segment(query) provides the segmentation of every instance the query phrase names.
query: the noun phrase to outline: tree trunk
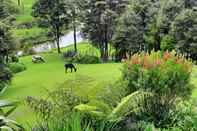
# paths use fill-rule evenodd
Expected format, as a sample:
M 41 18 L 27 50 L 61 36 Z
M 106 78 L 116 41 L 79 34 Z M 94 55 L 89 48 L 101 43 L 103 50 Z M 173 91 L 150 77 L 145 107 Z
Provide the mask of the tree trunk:
M 60 44 L 60 36 L 59 27 L 57 25 L 56 30 L 56 40 L 58 51 L 59 55 L 61 53 Z
M 74 33 L 73 32 L 74 40 L 74 48 L 76 54 L 77 52 L 77 44 L 76 31 L 76 24 L 74 19 L 73 23 L 73 27 Z
M 61 51 L 59 42 L 59 38 L 58 37 L 56 41 L 57 43 L 58 52 L 60 55 Z
M 22 5 L 21 4 L 21 0 L 18 0 L 18 6 Z
M 108 35 L 107 37 L 108 33 L 108 27 L 106 23 L 105 28 L 105 32 L 104 36 L 105 34 L 104 39 L 104 59 L 102 60 L 107 61 L 108 61 Z
M 9 56 L 10 55 L 6 54 L 6 62 L 8 65 L 9 61 Z
M 100 46 L 100 50 L 101 58 L 104 62 L 105 60 L 105 48 L 104 43 L 101 43 Z
M 104 52 L 104 59 L 102 60 L 107 61 L 108 61 L 108 43 L 105 43 Z
M 161 39 L 159 35 L 156 35 L 156 39 L 155 37 L 156 41 L 156 44 L 154 49 L 156 50 L 154 51 L 158 51 L 161 50 Z

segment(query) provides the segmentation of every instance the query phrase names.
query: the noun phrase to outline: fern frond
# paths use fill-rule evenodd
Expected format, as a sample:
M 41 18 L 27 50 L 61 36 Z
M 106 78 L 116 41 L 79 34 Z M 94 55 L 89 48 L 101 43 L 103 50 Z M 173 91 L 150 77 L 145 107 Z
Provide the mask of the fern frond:
M 123 98 L 119 104 L 117 106 L 112 112 L 109 116 L 109 119 L 115 120 L 119 120 L 131 113 L 134 112 L 138 112 L 139 110 L 142 106 L 143 102 L 148 96 L 152 96 L 153 94 L 149 92 L 139 91 L 137 91 Z

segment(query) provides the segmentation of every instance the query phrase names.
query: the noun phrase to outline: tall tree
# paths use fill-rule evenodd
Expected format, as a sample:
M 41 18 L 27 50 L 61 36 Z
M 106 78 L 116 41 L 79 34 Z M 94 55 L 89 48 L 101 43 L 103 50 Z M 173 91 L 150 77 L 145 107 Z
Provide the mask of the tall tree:
M 116 30 L 113 36 L 113 44 L 116 49 L 116 52 L 119 60 L 127 54 L 127 53 L 131 55 L 132 54 L 146 49 L 146 37 L 145 37 L 148 31 L 149 23 L 151 23 L 153 20 L 155 14 L 156 14 L 158 6 L 158 1 L 144 0 L 131 0 L 131 2 L 128 9 L 127 10 L 125 14 L 124 12 L 116 25 Z
M 73 33 L 74 43 L 74 49 L 77 54 L 77 38 L 76 34 L 77 36 L 76 32 L 77 34 L 77 29 L 80 25 L 80 19 L 82 16 L 83 9 L 84 5 L 83 7 L 85 1 L 83 0 L 65 0 L 66 2 L 67 7 L 66 9 L 68 10 L 70 19 L 69 19 L 72 24 Z
M 14 53 L 15 47 L 15 43 L 13 38 L 10 32 L 9 23 L 9 19 L 11 14 L 10 14 L 8 6 L 5 2 L 9 2 L 8 1 L 0 0 L 0 33 L 0 91 L 2 91 L 2 90 L 6 85 L 7 84 L 11 81 L 11 76 L 12 78 L 11 72 L 7 67 L 8 59 L 10 53 L 11 55 L 13 51 Z
M 86 9 L 83 23 L 84 23 L 83 32 L 88 39 L 92 41 L 93 45 L 100 49 L 101 55 L 101 57 L 103 60 L 104 61 L 108 60 L 108 45 L 112 37 L 114 29 L 113 27 L 114 27 L 116 20 L 116 19 L 119 15 L 119 14 L 122 10 L 126 4 L 127 1 L 123 0 L 88 0 L 85 9 Z
M 48 25 L 51 33 L 53 34 L 53 37 L 56 42 L 58 50 L 58 53 L 61 53 L 60 44 L 60 36 L 62 35 L 64 27 L 68 26 L 68 21 L 69 21 L 68 17 L 68 13 L 66 9 L 66 4 L 64 0 L 37 0 L 33 6 L 33 10 L 32 15 L 37 18 L 42 22 L 42 25 Z
M 9 54 L 12 54 L 12 51 L 13 53 L 16 47 L 16 44 L 9 30 L 9 27 L 3 23 L 0 22 L 0 61 L 3 63 L 8 63 L 8 60 Z
M 197 6 L 197 1 L 195 0 L 184 0 L 185 6 L 185 8 L 190 8 L 190 9 Z
M 141 17 L 136 14 L 131 9 L 127 9 L 127 10 L 120 18 L 117 24 L 116 29 L 113 36 L 112 43 L 116 50 L 116 60 L 121 60 L 122 58 L 126 58 L 126 54 L 132 55 L 130 54 L 137 53 L 141 49 L 143 41 L 143 35 L 144 31 L 142 26 L 141 26 L 143 22 L 141 18 Z
M 18 6 L 22 5 L 21 4 L 21 0 L 18 0 Z
M 12 4 L 11 1 L 7 0 L 9 1 L 4 0 L 0 0 L 0 30 L 0 62 L 3 63 L 8 63 L 8 58 L 9 54 L 13 52 L 16 46 L 15 44 L 16 44 L 13 38 L 11 32 L 10 34 L 10 29 L 9 25 L 10 23 L 10 19 L 12 15 L 13 12 L 12 12 L 10 8 L 12 7 L 8 4 Z
M 142 26 L 144 34 L 143 41 L 142 45 L 141 43 L 141 47 L 144 51 L 146 47 L 145 42 L 146 44 L 145 38 L 145 34 L 146 34 L 148 30 L 148 26 L 151 21 L 153 20 L 154 10 L 153 11 L 154 3 L 156 1 L 146 0 L 131 0 L 131 8 L 133 12 L 141 18 L 142 22 L 141 26 Z
M 182 11 L 176 18 L 172 25 L 172 34 L 175 38 L 177 42 L 176 46 L 178 50 L 182 53 L 186 53 L 190 55 L 190 57 L 196 60 L 197 60 L 197 38 L 196 40 L 197 32 L 197 11 L 193 9 L 187 9 L 183 11 Z
M 171 25 L 175 18 L 184 8 L 184 1 L 182 0 L 160 0 L 159 3 L 159 5 L 154 16 L 152 21 L 150 22 L 148 27 L 148 31 L 146 35 L 146 40 L 149 51 L 153 49 L 156 50 L 160 50 L 161 48 L 161 43 L 163 39 L 164 41 L 166 37 L 170 37 L 168 35 L 171 28 Z

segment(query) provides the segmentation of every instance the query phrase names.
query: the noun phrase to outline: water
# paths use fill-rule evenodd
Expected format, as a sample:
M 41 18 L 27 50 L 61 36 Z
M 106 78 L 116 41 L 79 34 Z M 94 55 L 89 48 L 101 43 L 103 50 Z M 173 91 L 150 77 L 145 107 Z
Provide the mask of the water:
M 38 53 L 43 52 L 49 51 L 55 48 L 57 48 L 57 46 L 55 42 L 49 42 L 47 43 L 41 44 L 33 47 L 33 50 Z M 60 38 L 60 46 L 61 48 L 64 47 L 74 44 L 74 42 L 73 31 L 70 31 L 69 33 L 65 35 Z M 82 42 L 83 40 L 83 39 L 79 31 L 77 33 L 77 43 Z

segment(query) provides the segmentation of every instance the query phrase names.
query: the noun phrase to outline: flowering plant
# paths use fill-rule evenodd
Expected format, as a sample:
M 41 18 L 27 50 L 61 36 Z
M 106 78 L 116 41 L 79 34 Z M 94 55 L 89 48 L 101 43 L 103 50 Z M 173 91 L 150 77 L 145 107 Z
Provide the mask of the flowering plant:
M 152 51 L 149 55 L 149 53 L 144 53 L 136 54 L 134 55 L 125 62 L 125 65 L 123 71 L 123 77 L 124 79 L 129 81 L 129 85 L 130 91 L 131 93 L 138 90 L 144 90 L 154 92 L 161 95 L 161 94 L 166 96 L 170 98 L 170 96 L 174 97 L 175 96 L 187 96 L 187 94 L 190 94 L 192 86 L 191 87 L 189 82 L 193 64 L 191 61 L 187 59 L 182 55 L 180 55 L 173 51 L 171 52 L 165 51 L 167 52 L 156 52 Z

